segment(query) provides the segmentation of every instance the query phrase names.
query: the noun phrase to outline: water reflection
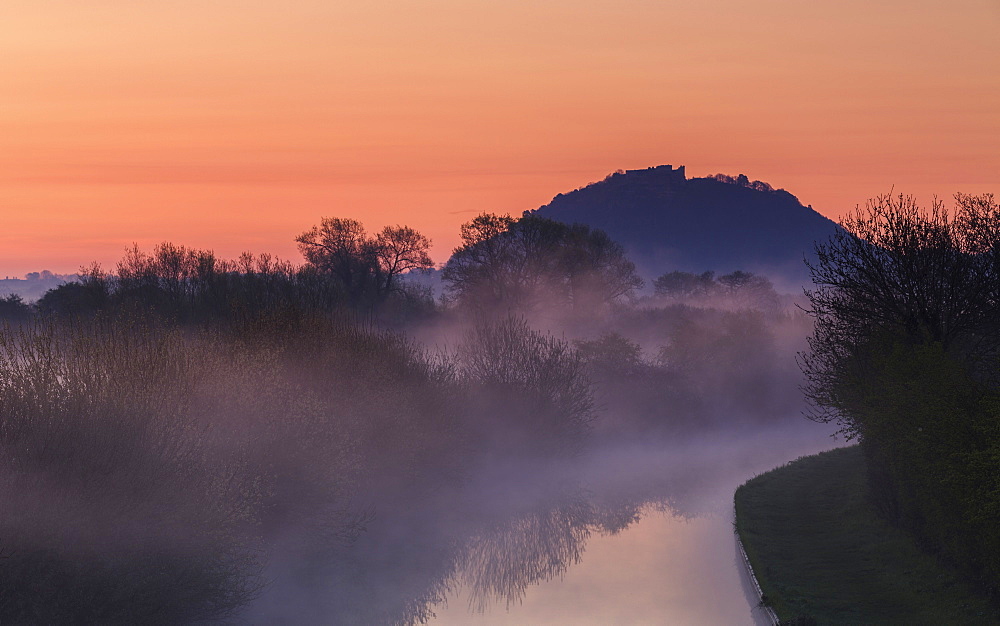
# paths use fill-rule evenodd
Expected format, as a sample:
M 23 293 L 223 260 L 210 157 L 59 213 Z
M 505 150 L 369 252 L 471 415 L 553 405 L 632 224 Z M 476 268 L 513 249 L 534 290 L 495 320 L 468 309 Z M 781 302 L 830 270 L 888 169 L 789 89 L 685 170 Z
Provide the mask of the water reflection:
M 578 562 L 585 543 L 593 530 L 601 528 L 595 515 L 595 508 L 582 491 L 558 494 L 558 500 L 534 511 L 498 521 L 483 528 L 469 539 L 460 572 L 461 581 L 468 587 L 471 607 L 480 612 L 486 609 L 497 599 L 507 605 L 520 600 L 529 585 L 541 580 L 547 580 L 566 571 L 567 567 Z
M 668 456 L 634 450 L 617 459 L 617 472 L 607 456 L 596 466 L 604 470 L 599 476 L 581 470 L 589 490 L 578 491 L 570 501 L 493 527 L 493 535 L 477 536 L 471 544 L 473 570 L 461 570 L 445 602 L 434 607 L 435 617 L 429 622 L 441 626 L 457 624 L 498 625 L 535 624 L 768 624 L 738 559 L 732 527 L 732 494 L 736 486 L 751 476 L 792 459 L 836 445 L 824 432 L 793 429 L 794 435 L 783 438 L 780 446 L 769 445 L 766 436 L 741 440 L 692 443 L 686 450 L 672 450 Z M 714 454 L 704 455 L 710 445 Z
M 449 597 L 447 605 L 434 608 L 438 616 L 430 622 L 438 626 L 476 625 L 487 626 L 510 626 L 528 624 L 576 625 L 581 624 L 751 624 L 751 605 L 737 595 L 734 602 L 727 590 L 739 588 L 739 574 L 733 558 L 731 527 L 724 517 L 690 520 L 662 511 L 651 510 L 637 525 L 618 535 L 594 535 L 588 542 L 580 563 L 568 569 L 564 574 L 529 589 L 521 601 L 483 613 L 470 612 L 468 591 L 460 590 Z
M 385 500 L 355 537 L 321 553 L 305 554 L 315 542 L 289 541 L 288 557 L 271 565 L 272 588 L 247 614 L 252 623 L 431 624 L 753 624 L 756 619 L 737 566 L 732 528 L 732 496 L 736 486 L 753 475 L 800 456 L 833 446 L 827 432 L 813 424 L 794 425 L 779 431 L 745 433 L 723 439 L 708 437 L 669 447 L 594 448 L 588 455 L 556 465 L 483 468 L 448 488 L 402 493 Z M 288 622 L 289 606 L 295 606 L 294 622 Z

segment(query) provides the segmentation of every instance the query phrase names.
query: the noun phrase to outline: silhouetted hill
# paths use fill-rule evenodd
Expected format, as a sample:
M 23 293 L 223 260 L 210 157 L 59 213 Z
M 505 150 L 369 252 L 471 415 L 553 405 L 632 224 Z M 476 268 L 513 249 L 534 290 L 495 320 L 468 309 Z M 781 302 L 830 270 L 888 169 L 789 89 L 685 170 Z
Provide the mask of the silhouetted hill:
M 738 269 L 768 274 L 780 286 L 791 289 L 810 283 L 808 272 L 803 262 L 804 255 L 812 254 L 814 241 L 827 239 L 838 227 L 834 222 L 802 204 L 791 194 L 758 181 L 750 182 L 745 176 L 686 179 L 683 165 L 676 169 L 664 165 L 643 170 L 619 171 L 600 181 L 566 194 L 559 194 L 550 203 L 532 212 L 544 217 L 568 223 L 582 223 L 605 231 L 624 246 L 645 277 L 651 278 L 672 270 L 729 272 Z

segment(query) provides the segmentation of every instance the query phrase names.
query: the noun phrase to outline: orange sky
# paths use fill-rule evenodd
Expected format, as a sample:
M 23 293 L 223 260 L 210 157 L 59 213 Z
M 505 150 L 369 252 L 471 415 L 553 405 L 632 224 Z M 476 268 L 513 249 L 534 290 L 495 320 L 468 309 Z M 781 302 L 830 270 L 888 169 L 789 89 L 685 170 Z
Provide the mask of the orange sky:
M 922 197 L 1000 191 L 1000 8 L 998 0 L 907 1 L 691 0 L 435 0 L 424 2 L 301 0 L 4 0 L 0 5 L 0 277 L 47 269 L 67 273 L 95 259 L 111 267 L 131 241 L 147 247 L 163 239 L 234 256 L 243 250 L 270 251 L 298 261 L 292 239 L 324 216 L 356 217 L 375 229 L 392 222 L 414 226 L 435 240 L 434 259 L 442 263 L 456 242 L 459 224 L 482 210 L 518 213 L 618 169 L 687 164 L 689 176 L 739 172 L 784 188 L 832 218 L 890 187 Z

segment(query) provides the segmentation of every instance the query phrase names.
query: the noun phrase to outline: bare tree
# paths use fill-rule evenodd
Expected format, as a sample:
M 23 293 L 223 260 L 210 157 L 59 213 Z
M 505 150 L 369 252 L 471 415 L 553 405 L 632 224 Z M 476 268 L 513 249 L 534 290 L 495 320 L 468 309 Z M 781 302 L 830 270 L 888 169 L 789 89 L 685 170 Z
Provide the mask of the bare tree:
M 372 238 L 359 221 L 346 218 L 323 218 L 320 224 L 303 233 L 296 238 L 300 251 L 311 266 L 323 273 L 331 275 L 341 284 L 352 302 L 357 303 L 366 297 L 373 297 L 378 301 L 397 288 L 396 277 L 408 271 L 431 268 L 433 264 L 428 254 L 430 240 L 412 228 L 403 226 L 388 226 Z
M 433 265 L 428 253 L 431 243 L 429 239 L 412 228 L 398 225 L 385 227 L 375 240 L 378 251 L 379 266 L 384 282 L 383 288 L 386 293 L 393 290 L 395 277 L 408 271 L 432 269 Z
M 828 242 L 816 244 L 817 259 L 810 267 L 815 288 L 807 293 L 815 325 L 809 352 L 800 358 L 809 381 L 805 391 L 815 405 L 819 419 L 843 419 L 853 428 L 850 388 L 866 377 L 865 369 L 876 343 L 891 340 L 910 344 L 937 343 L 974 369 L 996 355 L 1000 342 L 998 283 L 1000 277 L 1000 213 L 992 196 L 957 195 L 958 210 L 954 218 L 937 199 L 928 210 L 922 210 L 911 196 L 879 196 L 841 222 L 843 227 Z

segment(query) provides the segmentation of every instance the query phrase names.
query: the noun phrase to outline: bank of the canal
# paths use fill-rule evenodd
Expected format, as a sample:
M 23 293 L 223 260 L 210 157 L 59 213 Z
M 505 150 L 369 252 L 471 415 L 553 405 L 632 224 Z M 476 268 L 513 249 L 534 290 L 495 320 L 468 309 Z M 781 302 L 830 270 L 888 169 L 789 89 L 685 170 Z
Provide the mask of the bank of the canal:
M 800 618 L 800 624 L 1000 624 L 1000 614 L 986 601 L 935 558 L 922 552 L 908 535 L 887 525 L 876 515 L 864 493 L 867 487 L 862 454 L 857 446 L 832 450 L 800 459 L 752 479 L 738 489 L 735 496 L 737 531 L 768 603 L 783 621 Z

